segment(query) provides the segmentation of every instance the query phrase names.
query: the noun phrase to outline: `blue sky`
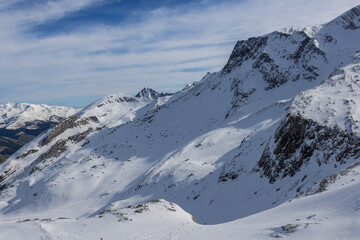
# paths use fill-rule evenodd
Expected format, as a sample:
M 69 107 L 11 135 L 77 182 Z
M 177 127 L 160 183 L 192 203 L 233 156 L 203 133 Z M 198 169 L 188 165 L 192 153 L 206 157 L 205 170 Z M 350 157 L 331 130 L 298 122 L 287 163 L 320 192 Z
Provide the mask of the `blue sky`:
M 285 27 L 319 24 L 329 21 L 359 3 L 352 0 L 250 0 L 225 0 L 219 1 L 209 0 L 34 0 L 0 0 L 0 103 L 11 102 L 25 102 L 82 107 L 103 96 L 116 92 L 134 94 L 145 86 L 151 87 L 158 91 L 174 92 L 180 89 L 188 83 L 199 80 L 208 72 L 218 71 L 226 62 L 236 41 L 263 34 Z

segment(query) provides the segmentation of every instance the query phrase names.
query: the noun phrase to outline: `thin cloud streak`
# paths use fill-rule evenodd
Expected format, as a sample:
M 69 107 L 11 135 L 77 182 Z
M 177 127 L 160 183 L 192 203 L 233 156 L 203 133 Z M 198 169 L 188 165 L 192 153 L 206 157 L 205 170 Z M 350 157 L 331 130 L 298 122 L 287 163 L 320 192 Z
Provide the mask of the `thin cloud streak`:
M 83 9 L 87 7 L 93 6 L 96 4 L 101 4 L 107 0 L 61 0 L 59 1 L 47 1 L 38 3 L 34 1 L 32 6 L 25 7 L 24 9 L 12 9 L 8 12 L 6 12 L 2 15 L 9 17 L 11 15 L 10 19 L 18 25 L 27 24 L 25 25 L 34 24 L 40 24 L 50 20 L 56 20 L 61 18 L 71 13 L 76 12 Z M 21 1 L 17 0 L 10 4 L 9 1 L 2 6 L 0 4 L 0 11 L 5 9 Z
M 357 4 L 357 1 L 345 0 L 340 2 L 335 0 L 326 1 L 274 0 L 234 1 L 194 7 L 161 8 L 148 12 L 133 12 L 134 16 L 142 16 L 138 22 L 126 22 L 116 25 L 102 25 L 84 26 L 69 32 L 40 37 L 30 31 L 31 27 L 38 24 L 56 20 L 85 8 L 105 2 L 98 0 L 82 0 L 78 1 L 62 0 L 24 10 L 4 11 L 10 1 L 0 4 L 0 18 L 5 20 L 0 23 L 0 102 L 15 101 L 48 101 L 61 98 L 110 94 L 117 90 L 126 93 L 133 93 L 146 85 L 161 91 L 174 91 L 180 86 L 200 79 L 207 72 L 183 71 L 187 69 L 208 69 L 208 71 L 217 71 L 225 64 L 236 40 L 267 33 L 274 30 L 295 25 L 306 25 L 326 22 Z

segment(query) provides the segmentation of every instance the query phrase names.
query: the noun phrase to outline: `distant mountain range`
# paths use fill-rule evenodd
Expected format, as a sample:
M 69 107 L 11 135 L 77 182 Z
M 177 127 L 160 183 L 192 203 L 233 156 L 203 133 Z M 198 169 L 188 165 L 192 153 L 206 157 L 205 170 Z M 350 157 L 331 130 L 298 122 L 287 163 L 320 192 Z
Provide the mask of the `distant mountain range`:
M 301 28 L 289 28 L 237 42 L 227 63 L 221 71 L 208 74 L 201 80 L 172 95 L 160 94 L 146 87 L 135 97 L 117 93 L 99 100 L 45 132 L 12 155 L 0 168 L 0 228 L 8 229 L 0 237 L 9 238 L 16 235 L 23 240 L 30 234 L 40 239 L 63 239 L 70 236 L 74 239 L 115 239 L 271 239 L 275 238 L 298 239 L 357 239 L 359 235 L 360 199 L 360 21 L 360 5 L 350 10 L 327 24 Z
M 48 106 L 43 104 L 39 105 L 22 103 L 9 103 L 0 105 L 0 162 L 5 160 L 28 142 L 44 131 L 54 126 L 62 120 L 76 113 L 78 110 L 72 108 L 66 107 Z

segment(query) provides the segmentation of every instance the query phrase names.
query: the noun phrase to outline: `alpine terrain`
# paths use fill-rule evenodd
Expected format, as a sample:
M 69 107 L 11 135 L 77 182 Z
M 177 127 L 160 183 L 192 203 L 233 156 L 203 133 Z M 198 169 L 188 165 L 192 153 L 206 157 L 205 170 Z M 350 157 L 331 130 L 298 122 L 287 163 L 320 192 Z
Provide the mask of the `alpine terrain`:
M 0 162 L 2 162 L 28 142 L 44 131 L 55 125 L 61 121 L 77 112 L 75 109 L 67 107 L 48 106 L 43 104 L 39 105 L 22 103 L 8 103 L 6 104 L 0 105 Z
M 144 89 L 135 98 L 117 93 L 99 100 L 39 136 L 18 151 L 0 166 L 0 239 L 62 239 L 270 239 L 274 238 L 297 239 L 358 239 L 360 232 L 360 10 L 359 6 L 350 10 L 327 24 L 301 28 L 289 28 L 237 42 L 227 63 L 220 72 L 206 74 L 204 78 L 171 95 L 158 93 L 150 89 Z

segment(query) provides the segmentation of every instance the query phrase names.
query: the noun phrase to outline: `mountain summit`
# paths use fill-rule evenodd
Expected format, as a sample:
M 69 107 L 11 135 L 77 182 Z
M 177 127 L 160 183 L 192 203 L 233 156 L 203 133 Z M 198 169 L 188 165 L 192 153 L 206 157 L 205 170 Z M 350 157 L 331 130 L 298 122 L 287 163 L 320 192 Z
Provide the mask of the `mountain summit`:
M 137 93 L 135 97 L 139 98 L 152 99 L 156 99 L 160 97 L 169 96 L 173 94 L 165 93 L 159 93 L 152 89 L 147 87 L 144 87 L 138 94 Z
M 25 239 L 30 233 L 44 239 L 65 238 L 65 233 L 81 239 L 87 239 L 99 236 L 111 239 L 120 236 L 125 239 L 136 238 L 160 239 L 173 236 L 178 239 L 232 239 L 240 237 L 246 239 L 269 239 L 278 238 L 301 239 L 333 237 L 355 239 L 360 235 L 358 226 L 360 194 L 360 105 L 360 33 L 357 7 L 331 22 L 320 26 L 284 29 L 261 36 L 238 41 L 227 63 L 220 72 L 208 74 L 194 85 L 167 97 L 161 97 L 153 90 L 145 88 L 136 97 L 114 94 L 99 100 L 35 139 L 18 151 L 4 164 L 0 165 L 0 227 L 7 226 L 10 230 L 4 234 L 18 234 Z
M 160 95 L 159 93 L 152 89 L 147 87 L 144 88 L 134 97 L 141 98 L 154 99 L 159 97 Z

